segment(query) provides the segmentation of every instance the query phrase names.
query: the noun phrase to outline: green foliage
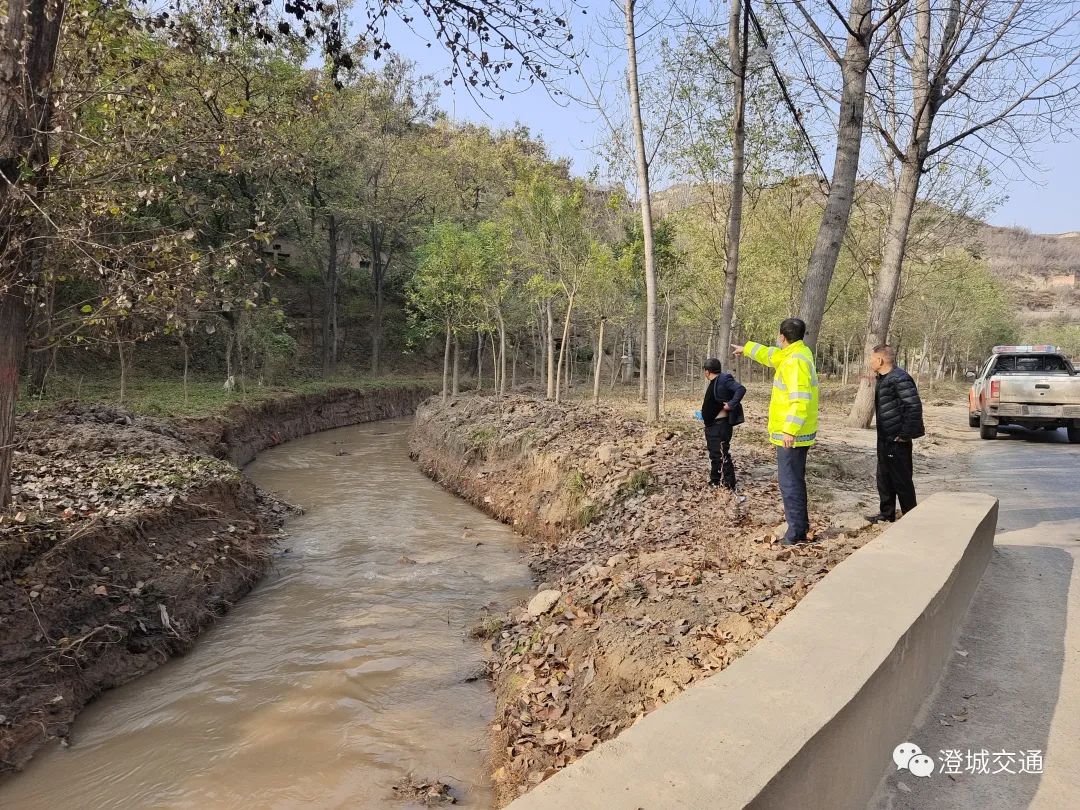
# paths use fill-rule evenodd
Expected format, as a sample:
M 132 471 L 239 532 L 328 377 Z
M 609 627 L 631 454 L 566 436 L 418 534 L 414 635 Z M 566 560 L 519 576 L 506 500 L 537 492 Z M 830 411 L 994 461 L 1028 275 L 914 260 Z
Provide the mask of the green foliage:
M 1059 346 L 1073 359 L 1080 359 L 1080 325 L 1069 320 L 1044 322 L 1036 325 L 1026 325 L 1021 334 L 1020 339 L 1023 344 L 1049 344 Z
M 443 221 L 435 224 L 418 251 L 418 268 L 408 287 L 408 302 L 415 321 L 430 333 L 441 331 L 457 332 L 479 326 L 485 322 L 489 307 L 499 308 L 510 289 L 508 274 L 509 251 L 507 234 L 503 228 L 491 222 L 483 222 L 472 228 L 450 221 Z

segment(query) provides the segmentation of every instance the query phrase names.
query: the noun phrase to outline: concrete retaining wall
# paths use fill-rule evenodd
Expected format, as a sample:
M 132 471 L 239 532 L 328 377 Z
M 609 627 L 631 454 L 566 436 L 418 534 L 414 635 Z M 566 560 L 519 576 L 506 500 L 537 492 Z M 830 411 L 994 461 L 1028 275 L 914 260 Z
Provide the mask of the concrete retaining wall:
M 941 675 L 975 589 L 992 552 L 998 501 L 987 495 L 940 493 L 931 497 L 896 525 L 838 565 L 751 651 L 722 672 L 692 688 L 511 804 L 512 810 L 652 810 L 742 808 L 864 808 L 890 763 L 892 750 L 907 735 L 915 717 Z

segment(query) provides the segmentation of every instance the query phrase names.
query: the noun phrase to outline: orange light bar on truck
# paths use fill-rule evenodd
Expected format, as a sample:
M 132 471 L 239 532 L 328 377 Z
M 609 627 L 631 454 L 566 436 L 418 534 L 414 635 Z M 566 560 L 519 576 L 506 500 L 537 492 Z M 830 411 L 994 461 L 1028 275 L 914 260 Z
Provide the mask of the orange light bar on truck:
M 1008 345 L 1004 346 L 995 346 L 992 351 L 993 354 L 1044 353 L 1061 353 L 1059 347 L 1051 345 L 1025 345 L 1013 346 Z

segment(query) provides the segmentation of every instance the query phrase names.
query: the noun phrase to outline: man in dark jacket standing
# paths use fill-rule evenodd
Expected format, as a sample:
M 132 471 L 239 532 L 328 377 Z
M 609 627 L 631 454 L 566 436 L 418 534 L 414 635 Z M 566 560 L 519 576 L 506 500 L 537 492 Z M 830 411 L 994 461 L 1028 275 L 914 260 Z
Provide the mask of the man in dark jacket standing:
M 701 410 L 706 440 L 711 463 L 710 483 L 715 486 L 722 486 L 733 491 L 736 486 L 735 471 L 730 450 L 733 428 L 744 421 L 741 401 L 747 389 L 730 374 L 723 372 L 720 360 L 716 358 L 708 358 L 703 365 L 704 375 L 708 381 Z
M 870 361 L 871 370 L 877 375 L 875 395 L 875 405 L 877 432 L 877 484 L 880 501 L 880 512 L 869 519 L 873 522 L 895 521 L 897 499 L 904 515 L 916 507 L 917 501 L 913 480 L 912 441 L 924 435 L 922 404 L 915 382 L 905 370 L 895 365 L 896 351 L 886 343 L 874 348 Z

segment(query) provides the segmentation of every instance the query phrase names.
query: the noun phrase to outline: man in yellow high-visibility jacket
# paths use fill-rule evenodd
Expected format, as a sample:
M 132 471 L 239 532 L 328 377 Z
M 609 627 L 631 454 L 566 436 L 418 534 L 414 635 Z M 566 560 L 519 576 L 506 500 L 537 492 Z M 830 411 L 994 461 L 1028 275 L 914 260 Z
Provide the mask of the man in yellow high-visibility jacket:
M 775 369 L 769 409 L 768 427 L 770 442 L 777 447 L 778 477 L 788 528 L 782 544 L 791 545 L 808 541 L 809 524 L 805 473 L 808 450 L 815 443 L 817 434 L 819 389 L 813 353 L 803 341 L 806 329 L 805 323 L 797 318 L 788 318 L 781 323 L 779 331 L 779 349 L 751 342 L 744 345 L 731 345 L 735 355 L 744 355 L 761 364 Z

